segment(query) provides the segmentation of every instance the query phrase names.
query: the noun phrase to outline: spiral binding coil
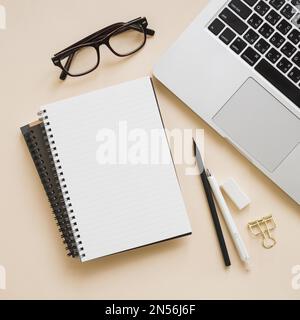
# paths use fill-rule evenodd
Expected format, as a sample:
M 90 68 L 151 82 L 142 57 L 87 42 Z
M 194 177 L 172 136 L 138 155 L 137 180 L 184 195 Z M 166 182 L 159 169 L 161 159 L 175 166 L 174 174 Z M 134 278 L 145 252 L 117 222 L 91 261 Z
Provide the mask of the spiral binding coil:
M 80 256 L 81 258 L 85 257 L 84 250 L 80 235 L 71 201 L 64 176 L 63 169 L 60 162 L 54 138 L 46 110 L 43 110 L 38 113 L 39 120 L 43 122 L 43 131 L 44 143 L 46 146 L 47 152 L 50 159 L 50 163 L 52 170 L 52 175 L 55 179 L 56 189 L 59 188 L 60 193 L 58 196 L 55 194 L 53 186 L 50 182 L 47 172 L 43 171 L 45 169 L 43 161 L 39 152 L 40 151 L 33 147 L 37 147 L 34 144 L 31 149 L 34 153 L 35 160 L 41 174 L 41 178 L 43 183 L 53 210 L 58 225 L 67 250 L 69 251 L 68 255 L 74 257 Z

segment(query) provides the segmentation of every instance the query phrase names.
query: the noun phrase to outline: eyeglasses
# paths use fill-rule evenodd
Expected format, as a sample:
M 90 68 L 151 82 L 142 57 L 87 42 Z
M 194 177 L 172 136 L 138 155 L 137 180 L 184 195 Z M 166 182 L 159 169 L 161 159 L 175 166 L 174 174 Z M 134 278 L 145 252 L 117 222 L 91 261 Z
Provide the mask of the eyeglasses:
M 140 17 L 125 23 L 122 22 L 113 24 L 90 35 L 54 55 L 52 59 L 54 65 L 59 67 L 62 71 L 60 75 L 60 80 L 65 80 L 67 76 L 77 77 L 85 75 L 95 70 L 100 65 L 100 45 L 106 45 L 112 53 L 119 57 L 125 57 L 133 54 L 142 48 L 145 44 L 148 36 L 152 36 L 156 33 L 154 30 L 147 28 L 148 24 L 147 19 Z

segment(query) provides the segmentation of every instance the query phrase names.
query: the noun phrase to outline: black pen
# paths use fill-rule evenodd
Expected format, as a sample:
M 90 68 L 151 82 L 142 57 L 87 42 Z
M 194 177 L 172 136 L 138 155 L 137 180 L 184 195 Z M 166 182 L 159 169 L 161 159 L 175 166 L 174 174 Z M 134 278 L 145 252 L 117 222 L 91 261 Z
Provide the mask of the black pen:
M 219 219 L 217 213 L 216 207 L 214 202 L 212 193 L 211 189 L 207 176 L 200 152 L 194 140 L 194 149 L 196 157 L 197 164 L 199 169 L 201 178 L 210 210 L 213 221 L 217 235 L 219 243 L 222 253 L 225 265 L 226 266 L 230 266 L 231 264 L 229 256 L 224 238 Z

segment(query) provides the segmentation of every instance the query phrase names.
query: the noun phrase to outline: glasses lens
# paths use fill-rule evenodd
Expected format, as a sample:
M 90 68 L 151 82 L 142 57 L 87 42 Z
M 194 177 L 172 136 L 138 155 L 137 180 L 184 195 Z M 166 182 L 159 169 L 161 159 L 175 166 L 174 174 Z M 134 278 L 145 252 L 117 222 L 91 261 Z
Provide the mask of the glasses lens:
M 117 54 L 122 55 L 127 55 L 141 48 L 144 44 L 146 39 L 143 28 L 141 26 L 137 25 L 133 25 L 133 26 L 126 27 L 126 29 L 120 31 L 110 37 L 109 43 L 111 47 Z
M 93 47 L 89 46 L 85 46 L 77 50 L 74 55 L 71 62 L 68 72 L 72 75 L 76 76 L 81 74 L 86 73 L 94 69 L 98 64 L 98 55 L 97 50 Z M 67 68 L 66 64 L 70 56 L 61 61 L 63 67 Z

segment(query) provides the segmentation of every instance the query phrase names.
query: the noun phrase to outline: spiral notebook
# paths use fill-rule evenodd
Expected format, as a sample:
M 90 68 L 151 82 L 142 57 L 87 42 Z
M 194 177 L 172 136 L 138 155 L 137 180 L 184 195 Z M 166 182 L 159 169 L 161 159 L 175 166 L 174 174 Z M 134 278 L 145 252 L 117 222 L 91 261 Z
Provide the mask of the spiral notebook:
M 185 208 L 168 144 L 151 79 L 146 77 L 41 107 L 39 121 L 21 128 L 51 205 L 59 228 L 70 256 L 80 258 L 82 262 L 121 252 L 178 237 L 191 234 L 191 229 Z M 144 144 L 152 141 L 153 132 L 164 132 L 159 135 L 160 149 L 159 154 L 163 155 L 163 161 L 154 162 L 144 156 L 143 161 L 135 162 L 137 154 L 132 151 L 139 145 L 135 140 L 142 134 Z M 124 142 L 129 153 L 133 152 L 129 157 L 124 157 Z M 103 148 L 107 148 L 108 158 L 103 161 Z M 150 143 L 148 157 L 158 150 L 150 149 Z

